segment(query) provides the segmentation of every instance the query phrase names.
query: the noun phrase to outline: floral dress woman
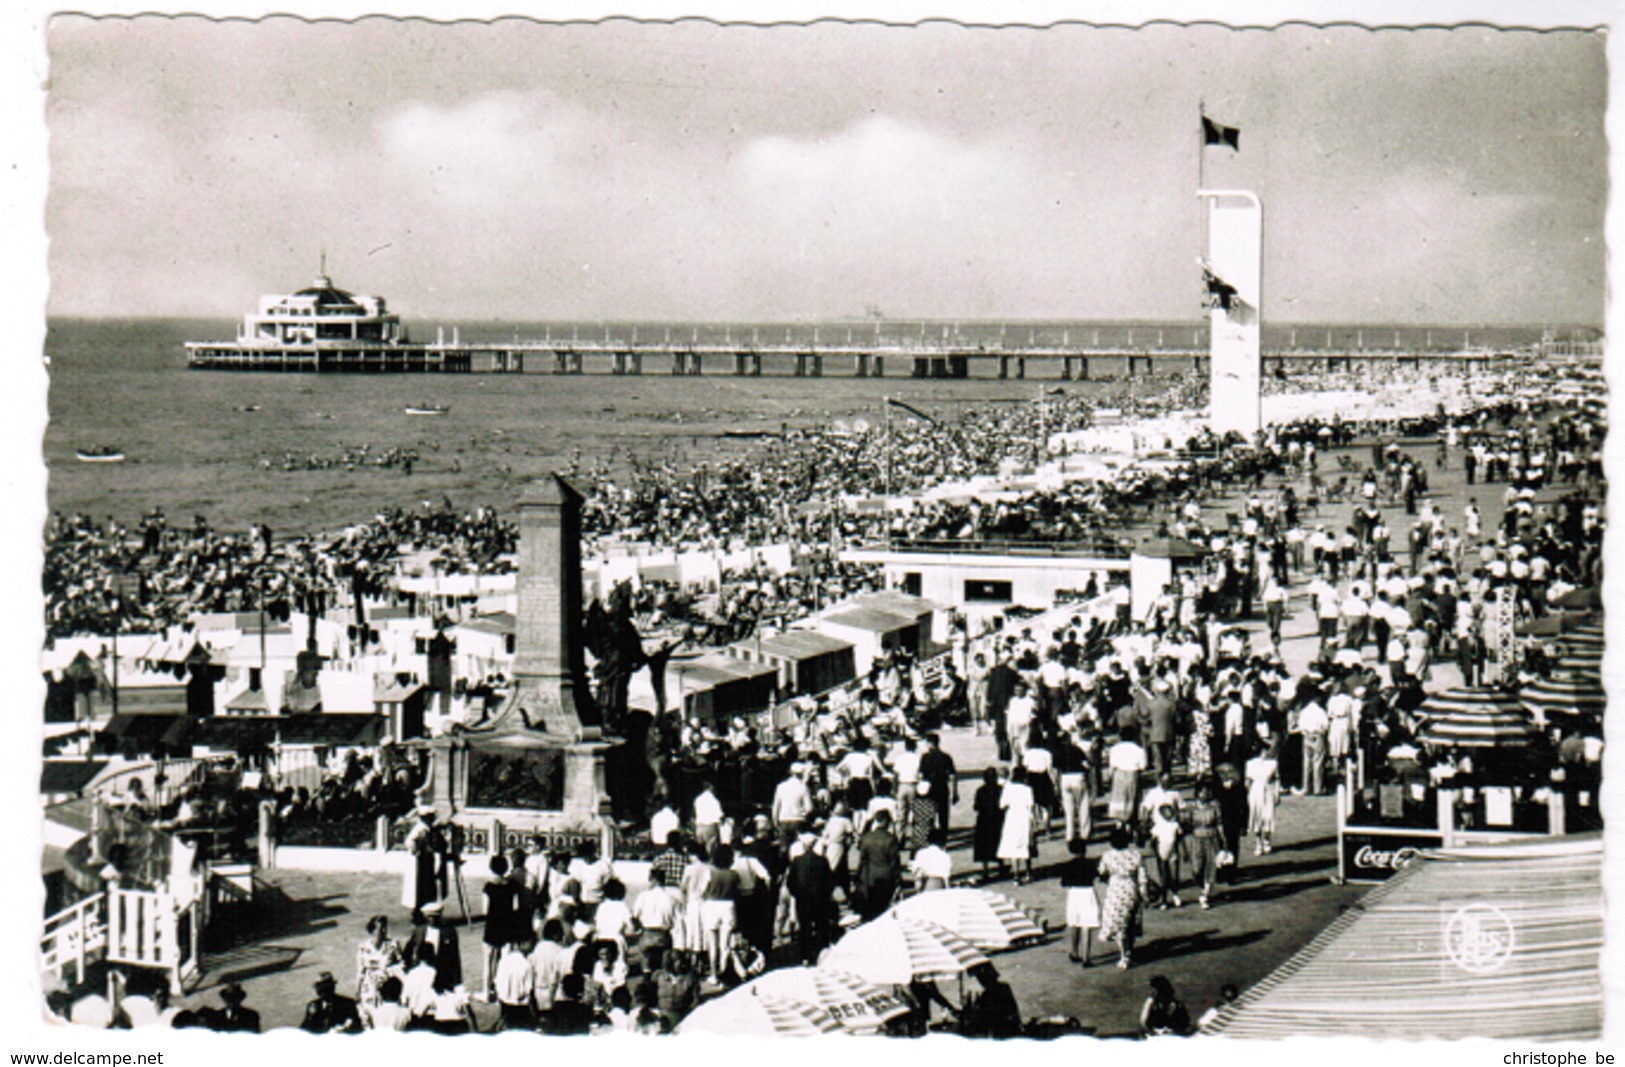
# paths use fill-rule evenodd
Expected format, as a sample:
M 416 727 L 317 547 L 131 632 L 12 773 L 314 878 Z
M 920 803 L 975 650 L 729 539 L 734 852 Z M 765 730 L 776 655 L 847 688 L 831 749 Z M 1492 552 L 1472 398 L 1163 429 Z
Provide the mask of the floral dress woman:
M 1198 781 L 1206 778 L 1212 771 L 1212 751 L 1213 723 L 1205 703 L 1197 706 L 1192 712 L 1192 730 L 1189 741 L 1188 760 L 1189 776 Z
M 1134 848 L 1126 827 L 1114 832 L 1111 848 L 1103 854 L 1099 862 L 1100 875 L 1108 881 L 1102 908 L 1100 937 L 1117 944 L 1120 950 L 1119 967 L 1126 969 L 1140 923 L 1145 876 L 1140 850 Z
M 366 1010 L 382 1004 L 381 987 L 388 976 L 404 977 L 400 944 L 387 936 L 387 928 L 380 915 L 368 923 L 369 935 L 358 945 L 356 966 L 357 972 L 357 1001 Z

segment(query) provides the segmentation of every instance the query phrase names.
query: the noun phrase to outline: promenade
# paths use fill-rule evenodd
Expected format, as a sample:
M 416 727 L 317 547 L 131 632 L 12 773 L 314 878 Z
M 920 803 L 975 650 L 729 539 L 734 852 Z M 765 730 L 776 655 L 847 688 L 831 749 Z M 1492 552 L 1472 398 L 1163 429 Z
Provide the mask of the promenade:
M 1365 893 L 1366 886 L 1336 886 L 1335 799 L 1286 795 L 1280 804 L 1274 853 L 1258 858 L 1245 848 L 1231 882 L 1218 892 L 1212 910 L 1202 911 L 1192 901 L 1177 909 L 1146 911 L 1144 935 L 1130 969 L 1117 970 L 1113 946 L 1095 945 L 1096 964 L 1086 969 L 1069 961 L 1064 936 L 1065 893 L 1056 877 L 1067 856 L 1058 828 L 1043 839 L 1030 885 L 1005 880 L 992 886 L 1045 918 L 1051 934 L 1043 942 L 997 955 L 994 960 L 1011 984 L 1025 1017 L 1069 1016 L 1100 1037 L 1137 1033 L 1139 1009 L 1151 976 L 1166 974 L 1195 1016 L 1209 1007 L 1227 982 L 1244 990 L 1290 957 Z M 223 925 L 232 941 L 206 956 L 202 981 L 182 1002 L 191 1005 L 216 1004 L 220 985 L 240 980 L 267 1028 L 297 1025 L 317 974 L 331 970 L 344 990 L 354 984 L 354 951 L 372 914 L 390 917 L 393 937 L 409 933 L 399 900 L 400 878 L 387 873 L 261 871 L 262 894 L 245 924 Z M 982 770 L 996 760 L 993 739 L 959 728 L 943 732 L 943 747 L 954 757 L 962 780 L 950 844 L 957 875 L 967 880 L 975 872 L 970 853 L 971 801 Z M 1430 497 L 1455 525 L 1470 495 L 1478 501 L 1487 531 L 1501 520 L 1503 486 L 1465 486 L 1457 454 L 1445 470 L 1434 468 L 1434 443 L 1401 444 L 1427 464 L 1432 482 Z M 1299 574 L 1283 636 L 1282 656 L 1293 675 L 1301 673 L 1317 652 L 1316 623 Z M 455 901 L 447 912 L 459 921 L 465 974 L 476 989 L 480 972 L 480 923 L 466 924 Z M 1349 522 L 1349 504 L 1325 505 L 1310 519 L 1336 531 Z M 468 864 L 467 891 L 476 916 L 482 913 L 483 859 Z M 1369 442 L 1358 442 L 1349 449 L 1329 451 L 1319 460 L 1323 474 L 1339 468 L 1338 456 L 1369 457 Z M 1453 664 L 1435 663 L 1428 689 L 1438 691 L 1460 682 Z M 1205 503 L 1209 522 L 1242 505 L 1234 493 Z M 1398 539 L 1409 526 L 1403 507 L 1384 508 Z M 1264 623 L 1256 618 L 1244 624 L 1261 647 Z M 1308 479 L 1298 477 L 1291 482 L 1302 498 Z M 1271 478 L 1264 491 L 1279 489 L 1281 481 Z M 1094 851 L 1102 847 L 1098 817 Z

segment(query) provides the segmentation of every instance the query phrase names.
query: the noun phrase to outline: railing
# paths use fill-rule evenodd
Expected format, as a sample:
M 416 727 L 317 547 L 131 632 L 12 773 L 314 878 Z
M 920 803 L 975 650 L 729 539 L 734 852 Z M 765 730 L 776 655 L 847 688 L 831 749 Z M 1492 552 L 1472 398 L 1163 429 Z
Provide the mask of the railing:
M 114 963 L 162 969 L 170 973 L 174 989 L 197 966 L 195 939 L 202 921 L 201 900 L 178 902 L 168 892 L 124 889 L 115 886 L 79 902 L 46 919 L 40 941 L 42 974 L 66 978 L 71 966 L 74 985 L 83 982 L 88 965 L 103 959 Z
M 107 945 L 107 930 L 105 912 L 105 894 L 95 894 L 46 919 L 40 943 L 42 970 L 45 975 L 64 975 L 69 965 L 73 967 L 75 985 L 83 981 L 87 964 L 100 957 Z
M 109 803 L 118 803 L 130 800 L 129 787 L 134 782 L 139 782 L 147 801 L 159 807 L 165 806 L 177 799 L 186 788 L 199 782 L 206 775 L 208 766 L 224 764 L 234 759 L 231 755 L 146 762 L 129 767 L 102 778 L 87 790 L 87 797 Z

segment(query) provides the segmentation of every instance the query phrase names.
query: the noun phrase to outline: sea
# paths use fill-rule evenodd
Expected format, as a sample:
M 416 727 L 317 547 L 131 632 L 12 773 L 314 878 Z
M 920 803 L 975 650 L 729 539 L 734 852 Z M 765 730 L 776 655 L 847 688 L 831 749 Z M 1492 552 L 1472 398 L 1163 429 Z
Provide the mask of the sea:
M 261 522 L 278 534 L 334 532 L 388 509 L 449 501 L 458 508 L 488 507 L 510 514 L 529 481 L 576 464 L 629 474 L 632 462 L 669 462 L 683 469 L 773 445 L 767 436 L 787 427 L 861 430 L 882 420 L 887 396 L 949 419 L 970 405 L 1030 402 L 1050 389 L 1109 397 L 1137 387 L 1124 379 L 1078 382 L 982 377 L 963 380 L 914 379 L 903 360 L 888 361 L 886 378 L 855 378 L 843 367 L 817 379 L 767 375 L 743 379 L 718 366 L 702 376 L 614 376 L 598 365 L 583 375 L 556 375 L 535 356 L 523 374 L 349 376 L 192 370 L 186 366 L 184 341 L 231 339 L 236 324 L 228 320 L 53 318 L 48 324 L 49 423 L 43 441 L 49 509 L 131 524 L 160 506 L 173 525 L 201 516 L 217 529 L 242 530 Z M 573 338 L 682 343 L 846 343 L 874 339 L 887 345 L 943 341 L 987 345 L 1117 344 L 1151 351 L 1205 346 L 1205 330 L 1190 323 L 964 323 L 888 321 L 820 324 L 494 323 L 458 329 L 462 343 Z M 1416 351 L 1511 347 L 1541 340 L 1542 329 L 1453 329 L 1303 326 L 1267 330 L 1264 347 L 1396 347 Z M 75 450 L 110 445 L 128 457 L 120 464 L 81 463 Z M 367 460 L 404 448 L 418 451 L 411 472 Z M 427 402 L 448 407 L 444 416 L 407 416 L 404 407 Z M 414 326 L 414 340 L 432 340 L 434 333 Z

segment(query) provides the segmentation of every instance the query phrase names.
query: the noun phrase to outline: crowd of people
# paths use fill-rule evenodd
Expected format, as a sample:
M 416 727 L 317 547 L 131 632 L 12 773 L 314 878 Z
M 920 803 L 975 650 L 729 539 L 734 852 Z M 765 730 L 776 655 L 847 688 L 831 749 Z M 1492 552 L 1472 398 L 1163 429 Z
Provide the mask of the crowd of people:
M 400 470 L 410 476 L 415 465 L 421 462 L 421 455 L 418 449 L 409 447 L 394 447 L 375 449 L 369 444 L 343 447 L 337 453 L 300 453 L 286 450 L 279 459 L 263 452 L 257 460 L 261 469 L 269 470 L 274 467 L 285 472 L 331 470 L 355 471 L 368 468 Z
M 1467 682 L 1513 688 L 1555 668 L 1556 658 L 1519 630 L 1601 576 L 1603 419 L 1590 407 L 1503 399 L 1456 418 L 1442 413 L 1387 425 L 1366 462 L 1342 452 L 1334 468 L 1321 453 L 1352 438 L 1350 420 L 1310 418 L 1270 429 L 1249 447 L 1197 438 L 1177 467 L 1032 493 L 995 505 L 937 503 L 895 516 L 802 510 L 804 502 L 885 488 L 915 488 L 994 467 L 1040 414 L 1027 406 L 969 413 L 956 424 L 897 418 L 900 439 L 793 433 L 747 462 L 637 470 L 629 485 L 594 479 L 583 518 L 589 536 L 616 535 L 679 548 L 853 537 L 1074 540 L 1111 536 L 1132 508 L 1192 554 L 1139 621 L 1116 590 L 1090 590 L 1095 609 L 960 634 L 937 680 L 906 656 L 881 659 L 850 701 L 798 700 L 771 721 L 714 723 L 661 716 L 648 809 L 649 885 L 634 895 L 590 844 L 568 855 L 533 846 L 489 857 L 481 975 L 464 976 L 432 808 L 420 809 L 406 845 L 416 859 L 403 899 L 412 934 L 392 940 L 387 916 L 374 917 L 358 953 L 353 997 L 324 974 L 304 1019 L 308 1030 L 526 1028 L 555 1033 L 673 1030 L 704 995 L 748 981 L 776 962 L 816 963 L 845 927 L 881 916 L 903 895 L 962 883 L 1055 882 L 1065 904 L 1068 960 L 1093 967 L 1101 943 L 1123 969 L 1156 928 L 1147 911 L 1221 907 L 1254 858 L 1272 853 L 1279 806 L 1335 787 L 1510 780 L 1531 803 L 1554 789 L 1595 799 L 1601 723 L 1575 718 L 1510 754 L 1472 754 L 1429 740 L 1424 706 L 1435 664 L 1449 657 Z M 450 543 L 471 566 L 498 565 L 513 531 L 487 512 L 465 517 L 448 508 L 379 518 L 292 565 L 341 574 L 386 566 L 400 545 Z M 125 533 L 74 520 L 52 529 L 54 607 L 64 628 L 94 617 L 99 572 L 131 550 Z M 919 1034 L 939 1025 L 982 1036 L 1014 1036 L 1023 1025 L 1013 996 L 996 973 L 978 975 L 981 993 L 956 1002 L 929 982 L 902 988 L 913 1010 L 893 1030 Z M 198 528 L 188 537 L 149 522 L 142 544 L 156 553 L 180 603 L 238 572 L 208 547 L 272 558 L 269 534 L 231 540 Z M 818 603 L 827 581 L 862 582 L 861 575 L 750 577 L 754 596 L 728 590 L 708 639 L 731 638 L 771 605 Z M 962 778 L 937 731 L 952 721 L 992 734 L 997 752 L 956 826 Z M 1295 594 L 1317 619 L 1316 653 L 1305 670 L 1289 670 L 1281 650 Z M 1141 1014 L 1146 1033 L 1188 1032 L 1189 1012 L 1159 975 Z M 1431 477 L 1458 465 L 1476 495 L 1456 516 L 1428 496 Z M 696 610 L 678 590 L 646 585 L 639 610 L 688 626 Z M 1202 500 L 1216 488 L 1243 490 L 1239 512 L 1211 525 Z M 1088 404 L 1046 403 L 1046 428 L 1087 424 Z M 956 868 L 948 849 L 957 829 L 967 838 L 976 875 Z M 1437 435 L 1433 464 L 1392 438 Z M 1503 519 L 1487 525 L 1476 498 L 1499 493 Z M 1341 530 L 1320 515 L 1332 501 L 1353 505 Z M 228 991 L 210 1026 L 238 1029 Z M 283 596 L 312 595 L 284 570 Z

